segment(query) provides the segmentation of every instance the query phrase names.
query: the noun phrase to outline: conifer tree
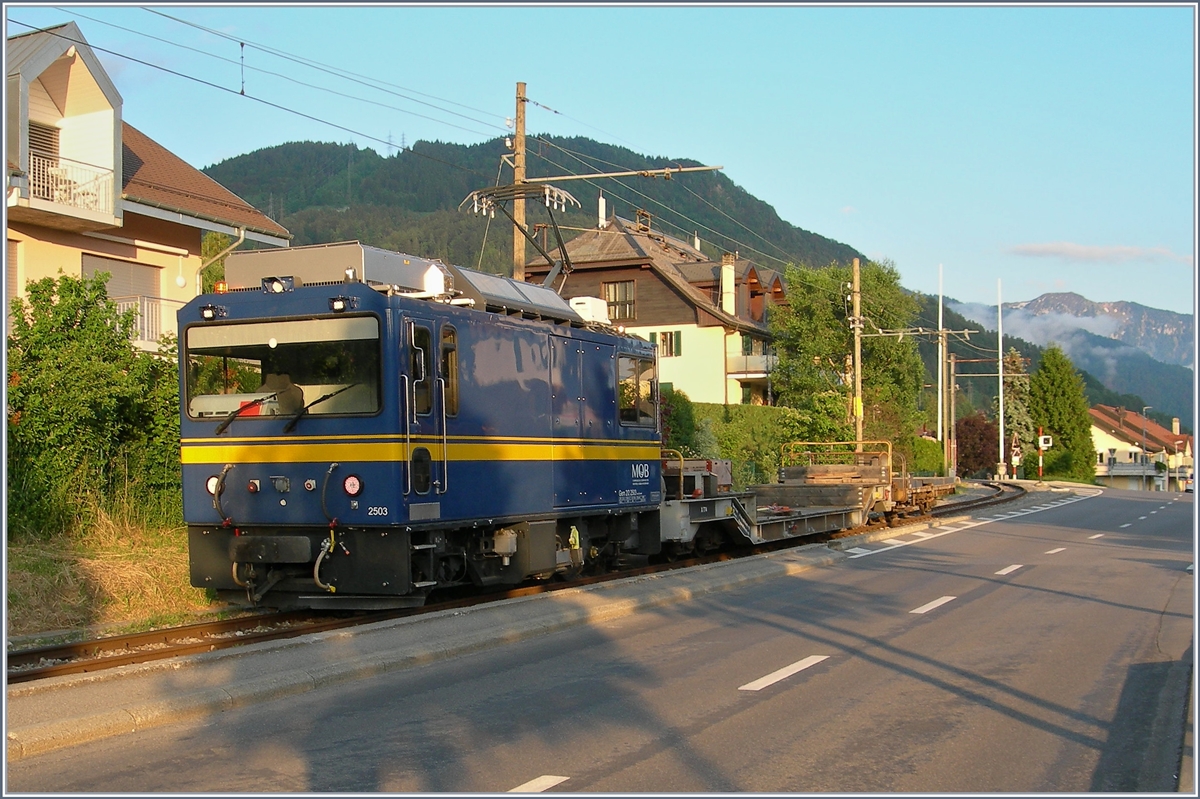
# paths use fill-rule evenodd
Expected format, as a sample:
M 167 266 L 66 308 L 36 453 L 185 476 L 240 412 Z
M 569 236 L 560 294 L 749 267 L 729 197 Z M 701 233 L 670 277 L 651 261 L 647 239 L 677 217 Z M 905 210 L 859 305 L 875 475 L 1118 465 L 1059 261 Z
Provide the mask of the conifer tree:
M 1084 391 L 1084 383 L 1071 361 L 1057 345 L 1051 345 L 1045 351 L 1038 368 L 1030 378 L 1030 412 L 1032 423 L 1043 429 L 1043 434 L 1053 436 L 1053 447 L 1044 454 L 1045 474 L 1081 481 L 1092 482 L 1095 476 L 1095 453 L 1091 433 L 1091 420 Z
M 1019 449 L 1023 458 L 1027 458 L 1036 451 L 1036 427 L 1030 414 L 1030 376 L 1026 373 L 1024 359 L 1016 348 L 1010 347 L 1003 360 L 1004 390 L 1005 454 L 1011 464 L 1013 438 L 1019 443 Z M 999 406 L 998 397 L 994 404 L 994 409 Z

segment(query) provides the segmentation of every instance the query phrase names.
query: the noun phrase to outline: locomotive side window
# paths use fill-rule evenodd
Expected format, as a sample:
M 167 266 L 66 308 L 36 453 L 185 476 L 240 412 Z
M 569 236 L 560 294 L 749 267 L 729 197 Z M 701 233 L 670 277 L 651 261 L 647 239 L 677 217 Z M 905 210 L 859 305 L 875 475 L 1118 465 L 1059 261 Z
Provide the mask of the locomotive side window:
M 431 335 L 429 329 L 421 326 L 413 326 L 410 345 L 410 367 L 412 371 L 413 389 L 413 403 L 416 414 L 429 414 L 432 407 L 431 375 L 429 373 L 433 363 L 430 357 L 431 349 Z
M 619 355 L 618 365 L 619 418 L 623 425 L 655 426 L 656 422 L 655 405 L 655 366 L 654 361 Z
M 308 415 L 377 413 L 380 407 L 379 388 L 381 381 L 379 320 L 373 316 L 361 316 L 189 326 L 183 334 L 185 369 L 184 404 L 190 419 L 223 418 L 248 405 L 238 419 L 294 414 L 297 407 L 306 407 Z
M 441 331 L 441 374 L 445 382 L 445 412 L 447 416 L 455 416 L 458 412 L 458 383 L 457 336 L 455 328 L 445 324 Z
M 411 460 L 412 480 L 414 490 L 419 494 L 427 494 L 430 490 L 432 482 L 432 462 L 429 450 L 423 447 L 419 447 L 413 451 Z

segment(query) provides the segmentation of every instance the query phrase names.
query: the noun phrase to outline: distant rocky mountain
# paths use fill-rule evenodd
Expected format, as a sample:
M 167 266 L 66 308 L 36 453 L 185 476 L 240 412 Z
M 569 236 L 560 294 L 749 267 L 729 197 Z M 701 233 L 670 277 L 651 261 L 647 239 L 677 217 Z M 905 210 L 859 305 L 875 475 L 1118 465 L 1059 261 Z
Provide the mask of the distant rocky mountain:
M 1194 320 L 1192 316 L 1148 307 L 1132 302 L 1094 302 L 1074 293 L 1046 293 L 1030 301 L 1005 304 L 1005 308 L 1024 311 L 1036 317 L 1070 317 L 1074 322 L 1074 326 L 1100 336 L 1122 342 L 1143 351 L 1158 361 L 1195 368 Z M 1071 325 L 1065 318 L 1050 322 L 1051 327 L 1067 322 L 1066 327 Z
M 1152 406 L 1161 423 L 1168 425 L 1171 417 L 1177 417 L 1189 428 L 1193 423 L 1194 373 L 1190 367 L 1194 364 L 1193 320 L 1191 316 L 1150 308 L 1132 303 L 1094 303 L 1076 294 L 1048 294 L 1028 302 L 1005 304 L 1004 329 L 1006 339 L 1013 337 L 1044 347 L 1054 344 L 1060 347 L 1077 369 L 1088 374 L 1110 391 Z M 995 307 L 948 300 L 946 305 L 966 318 L 986 327 L 995 323 Z M 1177 354 L 1173 362 L 1165 362 L 1119 335 Z M 1121 309 L 1106 313 L 1105 308 Z

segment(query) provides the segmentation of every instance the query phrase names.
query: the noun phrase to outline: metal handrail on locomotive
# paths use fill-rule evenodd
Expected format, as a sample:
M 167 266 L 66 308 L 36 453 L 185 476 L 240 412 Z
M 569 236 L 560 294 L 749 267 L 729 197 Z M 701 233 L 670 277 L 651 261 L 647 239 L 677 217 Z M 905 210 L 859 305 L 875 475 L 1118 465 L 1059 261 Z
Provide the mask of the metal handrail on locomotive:
M 191 583 L 230 601 L 275 606 L 378 608 L 420 605 L 431 589 L 461 584 L 502 585 L 608 565 L 623 551 L 658 553 L 661 492 L 655 350 L 650 343 L 580 314 L 550 289 L 429 260 L 346 242 L 231 254 L 226 261 L 226 285 L 196 298 L 179 311 L 183 504 L 189 539 Z

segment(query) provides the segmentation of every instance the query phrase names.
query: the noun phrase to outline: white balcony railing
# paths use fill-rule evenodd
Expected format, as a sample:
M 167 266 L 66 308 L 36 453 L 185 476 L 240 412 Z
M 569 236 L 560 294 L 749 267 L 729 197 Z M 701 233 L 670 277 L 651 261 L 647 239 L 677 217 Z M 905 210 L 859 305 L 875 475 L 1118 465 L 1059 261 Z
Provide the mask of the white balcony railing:
M 135 341 L 156 345 L 160 337 L 165 333 L 178 333 L 175 312 L 185 304 L 180 301 L 157 297 L 137 296 L 112 297 L 120 313 L 132 308 L 137 310 L 137 318 L 134 334 Z
M 63 158 L 51 158 L 31 152 L 29 177 L 31 197 L 77 208 L 93 211 L 108 215 L 113 214 L 113 171 Z

